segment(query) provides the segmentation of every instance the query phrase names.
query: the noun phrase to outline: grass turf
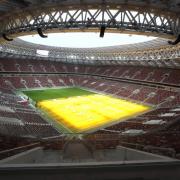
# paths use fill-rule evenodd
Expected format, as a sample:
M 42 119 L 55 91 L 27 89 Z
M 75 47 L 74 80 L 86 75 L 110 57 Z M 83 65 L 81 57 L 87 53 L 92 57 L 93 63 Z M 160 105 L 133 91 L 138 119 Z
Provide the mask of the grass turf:
M 44 100 L 54 99 L 59 98 L 66 98 L 75 96 L 90 95 L 95 93 L 88 91 L 78 88 L 72 87 L 74 88 L 63 88 L 51 89 L 35 90 L 24 91 L 22 92 L 33 100 L 33 101 L 38 102 Z
M 73 97 L 48 100 L 38 102 L 37 106 L 45 111 L 57 122 L 61 123 L 73 132 L 80 133 L 89 131 L 93 129 L 96 129 L 105 125 L 108 125 L 118 121 L 118 122 L 134 116 L 146 111 L 150 109 L 148 108 L 150 107 L 139 104 L 134 103 L 129 101 L 116 98 L 106 95 L 97 94 L 93 94 L 93 95 Z
M 150 110 L 150 107 L 138 104 L 125 100 L 118 98 L 113 97 L 106 95 L 102 95 L 92 92 L 75 87 L 71 88 L 67 88 L 47 89 L 38 90 L 24 91 L 22 92 L 36 102 L 37 106 L 38 107 L 47 114 L 47 116 L 52 123 L 61 131 L 62 129 L 66 129 L 65 132 L 69 132 L 78 133 L 85 132 L 105 126 L 109 125 L 117 121 L 122 121 L 131 117 L 141 114 L 146 111 Z

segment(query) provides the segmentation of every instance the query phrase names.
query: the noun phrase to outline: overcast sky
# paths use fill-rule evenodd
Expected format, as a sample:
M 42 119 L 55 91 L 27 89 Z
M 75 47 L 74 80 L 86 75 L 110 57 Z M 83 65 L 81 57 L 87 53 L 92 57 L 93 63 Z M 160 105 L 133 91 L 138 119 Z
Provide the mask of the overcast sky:
M 23 40 L 34 43 L 38 44 L 42 44 L 52 46 L 62 47 L 77 48 L 85 48 L 98 47 L 102 47 L 127 44 L 142 42 L 154 39 L 154 37 L 141 36 L 137 35 L 132 35 L 132 36 L 125 34 L 109 33 L 105 33 L 104 38 L 100 38 L 98 33 L 81 33 L 77 32 L 79 33 L 56 33 L 48 34 L 48 38 L 42 38 L 38 36 L 40 35 L 32 35 L 20 37 Z

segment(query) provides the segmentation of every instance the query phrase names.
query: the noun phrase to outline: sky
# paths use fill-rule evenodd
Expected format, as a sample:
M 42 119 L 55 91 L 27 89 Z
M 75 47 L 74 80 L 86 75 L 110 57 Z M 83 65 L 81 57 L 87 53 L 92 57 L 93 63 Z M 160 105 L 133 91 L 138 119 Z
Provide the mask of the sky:
M 99 38 L 99 33 L 91 33 L 87 32 L 79 33 L 81 32 L 77 32 L 73 33 L 55 33 L 47 34 L 49 38 L 42 38 L 38 35 L 31 35 L 18 37 L 21 39 L 32 43 L 45 45 L 52 46 L 60 47 L 79 48 L 88 48 L 103 47 L 128 44 L 143 42 L 155 39 L 155 37 L 150 37 L 138 35 L 132 35 L 117 33 L 105 33 L 103 38 Z

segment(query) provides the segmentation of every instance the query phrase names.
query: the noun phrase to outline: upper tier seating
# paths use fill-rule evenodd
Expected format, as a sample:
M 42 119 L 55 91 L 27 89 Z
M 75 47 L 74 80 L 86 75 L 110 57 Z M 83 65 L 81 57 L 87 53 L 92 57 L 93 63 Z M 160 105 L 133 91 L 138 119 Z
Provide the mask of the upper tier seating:
M 73 73 L 92 74 L 108 76 L 113 77 L 118 77 L 118 78 L 138 80 L 148 82 L 152 82 L 165 84 L 180 85 L 180 78 L 176 78 L 180 75 L 180 70 L 176 69 L 158 68 L 149 67 L 145 67 L 123 66 L 98 66 L 78 65 L 74 65 L 56 62 L 52 61 L 38 60 L 32 60 L 10 59 L 2 59 L 1 57 L 0 62 L 0 71 L 5 72 L 34 72 L 39 73 L 37 72 L 50 73 Z

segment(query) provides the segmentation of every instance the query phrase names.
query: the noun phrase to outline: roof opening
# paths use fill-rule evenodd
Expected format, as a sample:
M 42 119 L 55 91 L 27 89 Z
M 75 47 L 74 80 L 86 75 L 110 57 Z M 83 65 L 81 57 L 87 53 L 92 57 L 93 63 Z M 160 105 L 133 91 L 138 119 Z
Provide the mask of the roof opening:
M 117 33 L 105 33 L 104 38 L 99 37 L 99 33 L 93 33 L 85 32 L 81 33 L 79 32 L 76 32 L 72 33 L 53 33 L 47 34 L 49 38 L 42 38 L 38 35 L 33 35 L 23 36 L 19 37 L 20 39 L 28 42 L 42 45 L 59 47 L 76 48 L 90 48 L 103 47 L 116 46 L 121 45 L 138 43 L 152 40 L 156 38 L 157 37 L 149 37 L 141 35 L 133 35 Z

